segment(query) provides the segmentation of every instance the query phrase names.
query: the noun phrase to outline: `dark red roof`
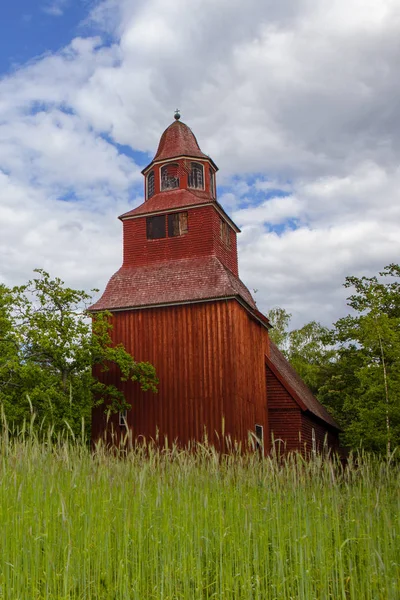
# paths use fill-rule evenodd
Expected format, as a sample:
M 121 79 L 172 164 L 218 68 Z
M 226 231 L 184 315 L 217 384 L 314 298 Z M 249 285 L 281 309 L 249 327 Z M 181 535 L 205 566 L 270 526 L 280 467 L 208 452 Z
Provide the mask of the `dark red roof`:
M 270 345 L 270 357 L 267 357 L 267 362 L 271 369 L 275 374 L 303 411 L 308 411 L 334 428 L 340 431 L 340 428 L 336 422 L 322 405 L 315 397 L 296 371 L 285 357 L 271 340 Z
M 195 136 L 189 127 L 185 124 L 177 120 L 172 123 L 164 132 L 161 137 L 157 151 L 153 161 L 163 160 L 180 156 L 186 156 L 202 158 L 209 158 L 201 151 Z
M 198 191 L 196 190 L 190 191 L 186 189 L 178 189 L 174 190 L 162 192 L 155 195 L 150 199 L 146 201 L 139 206 L 118 217 L 122 219 L 133 216 L 155 212 L 161 212 L 167 210 L 206 203 L 211 203 L 212 201 L 209 194 L 204 191 Z
M 166 261 L 146 266 L 132 267 L 121 267 L 119 271 L 112 276 L 100 300 L 90 307 L 92 311 L 122 309 L 151 306 L 161 304 L 178 303 L 236 296 L 241 298 L 254 311 L 256 306 L 250 293 L 243 283 L 215 257 L 203 257 Z

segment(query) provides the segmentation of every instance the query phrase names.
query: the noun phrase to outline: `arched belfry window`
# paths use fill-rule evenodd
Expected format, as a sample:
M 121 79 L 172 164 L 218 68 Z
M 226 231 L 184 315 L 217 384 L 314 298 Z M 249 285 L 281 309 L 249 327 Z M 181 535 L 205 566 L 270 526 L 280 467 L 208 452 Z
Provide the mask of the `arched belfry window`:
M 209 171 L 210 183 L 210 189 L 211 197 L 214 198 L 216 197 L 215 190 L 215 178 L 213 170 L 210 167 Z
M 191 166 L 190 171 L 188 178 L 188 186 L 191 188 L 204 189 L 204 176 L 203 165 L 199 163 L 195 162 L 191 162 Z
M 155 176 L 154 171 L 151 171 L 148 176 L 147 179 L 147 199 L 149 199 L 154 195 L 155 191 Z
M 168 190 L 180 187 L 179 186 L 179 177 L 178 175 L 179 165 L 175 163 L 169 163 L 171 164 L 164 165 L 161 169 L 161 190 Z

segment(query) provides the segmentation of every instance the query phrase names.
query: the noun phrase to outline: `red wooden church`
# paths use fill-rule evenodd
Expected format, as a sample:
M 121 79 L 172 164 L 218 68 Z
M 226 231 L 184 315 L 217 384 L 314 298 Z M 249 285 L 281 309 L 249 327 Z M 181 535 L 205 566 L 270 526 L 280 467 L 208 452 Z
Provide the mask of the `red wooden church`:
M 141 438 L 175 441 L 184 446 L 193 440 L 203 440 L 206 433 L 210 441 L 220 447 L 227 436 L 246 446 L 249 439 L 258 440 L 265 450 L 270 449 L 271 439 L 281 440 L 287 451 L 321 446 L 326 436 L 332 449 L 338 447 L 338 426 L 322 405 L 318 402 L 269 338 L 269 321 L 258 309 L 249 291 L 238 277 L 237 235 L 240 231 L 217 200 L 216 176 L 217 166 L 211 158 L 202 152 L 191 129 L 180 121 L 178 112 L 174 121 L 163 133 L 154 159 L 143 171 L 145 183 L 145 203 L 119 217 L 123 224 L 123 265 L 111 278 L 101 299 L 90 308 L 93 312 L 107 309 L 113 313 L 113 342 L 122 342 L 135 359 L 153 363 L 160 381 L 158 394 L 140 392 L 138 384 L 120 382 L 114 370 L 102 375 L 105 379 L 118 385 L 133 408 L 126 413 L 126 421 L 116 414 L 111 420 L 114 430 L 128 426 L 134 439 Z M 103 406 L 93 411 L 92 436 L 94 440 L 102 436 L 107 425 Z

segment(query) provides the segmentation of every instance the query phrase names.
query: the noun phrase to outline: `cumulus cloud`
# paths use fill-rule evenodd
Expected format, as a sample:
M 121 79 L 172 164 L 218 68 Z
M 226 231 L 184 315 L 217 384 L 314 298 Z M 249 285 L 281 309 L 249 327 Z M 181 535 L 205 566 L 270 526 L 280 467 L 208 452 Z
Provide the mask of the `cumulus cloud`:
M 351 175 L 322 177 L 315 180 L 294 182 L 292 196 L 269 198 L 256 207 L 244 207 L 233 212 L 233 216 L 242 228 L 242 235 L 239 243 L 241 271 L 249 287 L 258 289 L 256 300 L 264 311 L 275 305 L 285 306 L 294 316 L 294 324 L 298 325 L 312 318 L 328 324 L 346 312 L 345 297 L 348 292 L 340 286 L 347 275 L 377 274 L 387 263 L 399 261 L 400 241 L 400 168 L 389 171 L 368 162 L 358 167 Z M 282 229 L 277 232 L 270 227 L 281 223 Z
M 86 36 L 78 36 L 59 52 L 41 57 L 0 80 L 0 279 L 10 284 L 28 279 L 32 266 L 43 266 L 74 284 L 100 287 L 120 263 L 120 231 L 115 215 L 140 202 L 141 178 L 140 167 L 123 147 L 152 154 L 177 105 L 182 109 L 183 118 L 193 129 L 202 147 L 220 165 L 219 181 L 224 187 L 219 199 L 243 229 L 239 242 L 241 275 L 251 288 L 257 288 L 256 301 L 265 310 L 278 303 L 292 311 L 298 323 L 316 316 L 327 323 L 345 311 L 341 283 L 347 274 L 371 274 L 399 257 L 399 127 L 397 100 L 400 93 L 398 39 L 400 8 L 397 0 L 248 0 L 247 4 L 234 0 L 106 0 L 98 2 L 86 20 Z M 45 5 L 62 12 L 65 3 L 61 1 Z

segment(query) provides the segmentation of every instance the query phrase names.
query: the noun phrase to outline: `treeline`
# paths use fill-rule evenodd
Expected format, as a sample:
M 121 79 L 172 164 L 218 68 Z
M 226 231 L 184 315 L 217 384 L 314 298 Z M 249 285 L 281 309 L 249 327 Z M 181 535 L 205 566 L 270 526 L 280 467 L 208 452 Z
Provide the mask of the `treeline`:
M 348 302 L 351 312 L 328 328 L 315 321 L 311 322 L 296 330 L 289 329 L 291 315 L 282 308 L 272 309 L 268 315 L 274 327 L 270 333 L 272 338 L 323 405 L 325 405 L 343 429 L 342 442 L 350 448 L 363 448 L 370 451 L 390 454 L 400 443 L 400 266 L 392 263 L 376 276 L 370 278 L 347 277 L 343 285 L 351 291 Z
M 112 316 L 104 311 L 91 318 L 86 310 L 91 301 L 91 295 L 86 292 L 69 288 L 58 278 L 52 279 L 48 273 L 42 270 L 35 270 L 36 277 L 23 286 L 9 288 L 0 284 L 0 405 L 3 416 L 9 424 L 21 428 L 25 421 L 46 432 L 51 428 L 56 432 L 67 427 L 75 433 L 80 433 L 83 423 L 89 429 L 92 404 L 107 402 L 110 411 L 124 410 L 127 406 L 124 396 L 115 386 L 102 383 L 94 376 L 93 369 L 97 372 L 109 369 L 111 364 L 117 365 L 122 379 L 138 381 L 143 389 L 156 390 L 157 380 L 154 367 L 148 363 L 136 362 L 121 344 L 113 346 L 111 340 Z
M 88 428 L 93 404 L 107 402 L 110 411 L 124 410 L 128 406 L 122 392 L 113 386 L 102 383 L 93 375 L 116 364 L 122 379 L 138 381 L 143 389 L 156 390 L 158 383 L 154 367 L 148 363 L 138 362 L 121 345 L 113 346 L 111 342 L 112 315 L 102 312 L 93 318 L 86 312 L 92 296 L 86 292 L 69 288 L 58 278 L 53 279 L 44 270 L 37 270 L 35 277 L 25 285 L 12 288 L 0 285 L 0 408 L 7 421 L 19 427 L 34 419 L 36 427 L 47 431 L 50 426 L 56 431 L 68 425 L 77 434 L 82 428 L 82 419 Z M 269 334 L 319 400 L 325 405 L 343 429 L 342 442 L 350 448 L 361 448 L 381 453 L 389 453 L 400 444 L 400 265 L 391 264 L 378 276 L 367 278 L 348 277 L 344 285 L 352 291 L 347 301 L 352 312 L 327 328 L 313 321 L 294 331 L 289 328 L 291 315 L 282 308 L 272 309 L 268 315 L 274 327 Z

